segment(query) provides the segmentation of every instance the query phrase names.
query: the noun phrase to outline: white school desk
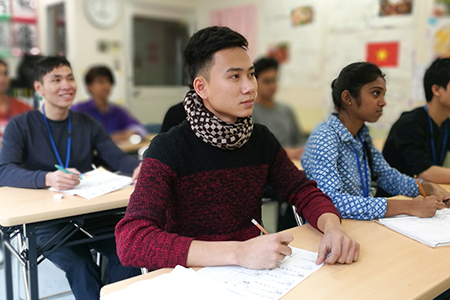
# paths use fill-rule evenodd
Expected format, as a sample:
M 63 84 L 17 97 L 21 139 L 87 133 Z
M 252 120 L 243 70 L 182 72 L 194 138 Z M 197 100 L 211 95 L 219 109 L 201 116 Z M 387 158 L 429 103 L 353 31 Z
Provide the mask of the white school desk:
M 82 224 L 87 219 L 91 220 L 94 218 L 109 215 L 114 213 L 123 212 L 128 204 L 130 195 L 135 187 L 130 187 L 89 200 L 78 196 L 65 195 L 62 200 L 53 200 L 54 192 L 44 189 L 28 189 L 0 187 L 0 225 L 3 238 L 3 245 L 5 260 L 6 289 L 7 299 L 13 299 L 11 257 L 11 253 L 24 265 L 27 275 L 25 287 L 30 299 L 34 300 L 38 299 L 38 289 L 37 272 L 38 258 L 42 259 L 36 245 L 36 238 L 35 234 L 36 226 L 55 223 Z M 10 239 L 19 234 L 24 236 L 26 248 L 20 252 L 10 243 Z M 88 240 L 102 240 L 107 236 L 100 234 Z M 77 230 L 74 225 L 70 230 Z
M 343 225 L 349 235 L 360 243 L 361 250 L 358 262 L 348 265 L 325 265 L 297 286 L 282 298 L 284 300 L 293 299 L 366 299 L 431 299 L 450 288 L 450 247 L 432 248 L 408 238 L 372 221 L 343 220 Z M 317 252 L 322 234 L 308 225 L 287 230 L 294 235 L 294 239 L 291 245 L 300 248 Z M 102 296 L 124 288 L 134 282 L 155 277 L 161 274 L 170 272 L 172 269 L 163 269 L 105 286 L 101 290 Z

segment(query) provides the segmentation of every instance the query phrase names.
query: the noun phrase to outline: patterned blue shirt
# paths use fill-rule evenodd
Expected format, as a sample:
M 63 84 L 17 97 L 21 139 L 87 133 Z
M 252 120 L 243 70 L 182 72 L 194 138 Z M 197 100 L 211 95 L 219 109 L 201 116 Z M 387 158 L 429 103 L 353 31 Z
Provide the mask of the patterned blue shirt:
M 419 192 L 417 184 L 413 178 L 405 175 L 390 167 L 378 150 L 374 147 L 366 125 L 359 130 L 355 139 L 334 113 L 329 117 L 328 121 L 319 125 L 309 137 L 302 160 L 302 166 L 308 178 L 317 181 L 318 187 L 331 198 L 343 218 L 367 220 L 383 217 L 386 212 L 387 202 L 386 198 L 374 198 L 370 194 L 365 197 L 359 172 L 366 173 L 363 177 L 364 184 L 370 186 L 371 179 L 370 168 L 364 154 L 364 147 L 361 141 L 368 143 L 372 154 L 374 181 L 382 188 L 389 193 L 395 195 L 417 196 Z M 359 160 L 360 168 L 358 166 L 357 159 Z M 354 152 L 356 148 L 358 155 Z

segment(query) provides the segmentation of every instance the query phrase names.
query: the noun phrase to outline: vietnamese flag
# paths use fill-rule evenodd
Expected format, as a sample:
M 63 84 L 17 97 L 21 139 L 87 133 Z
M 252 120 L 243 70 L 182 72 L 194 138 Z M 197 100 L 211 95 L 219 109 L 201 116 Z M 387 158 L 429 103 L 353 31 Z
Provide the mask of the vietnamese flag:
M 376 64 L 379 67 L 394 67 L 398 66 L 399 42 L 383 42 L 379 43 L 367 43 L 367 57 L 366 61 Z

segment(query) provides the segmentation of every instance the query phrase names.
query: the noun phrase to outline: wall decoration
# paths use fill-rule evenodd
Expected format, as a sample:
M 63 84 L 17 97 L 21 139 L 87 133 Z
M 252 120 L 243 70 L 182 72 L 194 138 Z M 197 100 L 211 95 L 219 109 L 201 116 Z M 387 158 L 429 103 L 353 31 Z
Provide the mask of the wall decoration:
M 259 35 L 262 52 L 260 56 L 264 55 L 276 58 L 282 65 L 279 82 L 283 86 L 295 87 L 300 86 L 317 87 L 320 83 L 322 44 L 322 39 L 318 38 L 322 29 L 323 20 L 320 19 L 324 13 L 326 8 L 324 1 L 302 0 L 285 0 L 281 1 L 265 0 L 262 6 L 262 28 L 261 30 L 264 34 Z
M 12 0 L 12 11 L 13 17 L 17 18 L 34 20 L 36 19 L 36 15 L 35 10 L 37 7 L 37 1 L 35 0 Z
M 413 1 L 411 0 L 380 0 L 380 8 L 379 15 L 382 16 L 403 15 L 407 15 L 411 14 L 413 6 Z
M 3 17 L 8 17 L 9 19 L 10 11 L 9 4 L 9 0 L 0 0 L 0 18 Z
M 36 55 L 40 52 L 37 46 L 37 27 L 35 23 L 30 23 L 14 22 L 14 51 L 13 55 L 19 55 L 28 54 Z
M 446 16 L 450 15 L 450 0 L 435 0 L 434 4 L 433 15 L 437 17 Z
M 366 61 L 371 62 L 375 64 L 380 67 L 398 67 L 399 42 L 377 42 L 375 43 L 367 43 L 367 57 Z
M 433 34 L 434 41 L 433 44 L 434 55 L 438 57 L 450 57 L 450 23 L 446 22 L 440 26 L 438 26 L 436 30 Z
M 310 6 L 300 6 L 291 10 L 290 18 L 292 26 L 299 26 L 311 23 L 313 20 L 313 8 Z
M 289 43 L 285 42 L 280 42 L 282 43 L 273 44 L 269 46 L 267 51 L 266 56 L 271 57 L 278 61 L 279 64 L 285 63 L 289 61 Z
M 9 40 L 9 23 L 6 21 L 0 20 L 0 56 L 9 56 L 9 47 L 10 49 Z
M 113 26 L 117 23 L 120 18 L 121 10 L 120 4 L 118 0 L 84 0 L 84 12 L 89 21 L 95 26 L 102 28 L 109 28 Z
M 37 4 L 37 0 L 0 0 L 0 56 L 4 57 L 11 55 L 16 56 L 27 54 L 35 55 L 40 53 L 38 46 L 38 32 L 36 12 Z
M 223 9 L 215 10 L 210 13 L 210 25 L 221 26 L 226 26 L 238 32 L 244 36 L 247 40 L 249 44 L 248 53 L 251 59 L 255 59 L 257 40 L 256 41 L 257 19 L 257 6 L 253 4 L 250 5 L 240 6 Z

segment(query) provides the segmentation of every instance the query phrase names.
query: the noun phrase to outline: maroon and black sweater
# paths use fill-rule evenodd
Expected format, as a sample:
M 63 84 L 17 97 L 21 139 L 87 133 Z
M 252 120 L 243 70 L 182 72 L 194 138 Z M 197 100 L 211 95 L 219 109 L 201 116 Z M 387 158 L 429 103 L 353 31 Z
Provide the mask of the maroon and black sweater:
M 255 124 L 251 138 L 244 146 L 235 150 L 223 150 L 212 146 L 197 138 L 191 129 L 189 123 L 185 121 L 167 133 L 161 134 L 154 138 L 145 154 L 139 177 L 129 203 L 125 216 L 116 226 L 116 238 L 118 255 L 124 265 L 154 269 L 186 264 L 188 250 L 193 239 L 208 241 L 242 241 L 258 236 L 261 232 L 251 222 L 252 217 L 261 222 L 261 203 L 264 186 L 268 183 L 281 198 L 296 206 L 298 211 L 312 226 L 316 227 L 317 220 L 322 213 L 329 212 L 339 215 L 330 199 L 317 188 L 315 181 L 309 181 L 305 176 L 289 159 L 272 133 L 264 126 Z

